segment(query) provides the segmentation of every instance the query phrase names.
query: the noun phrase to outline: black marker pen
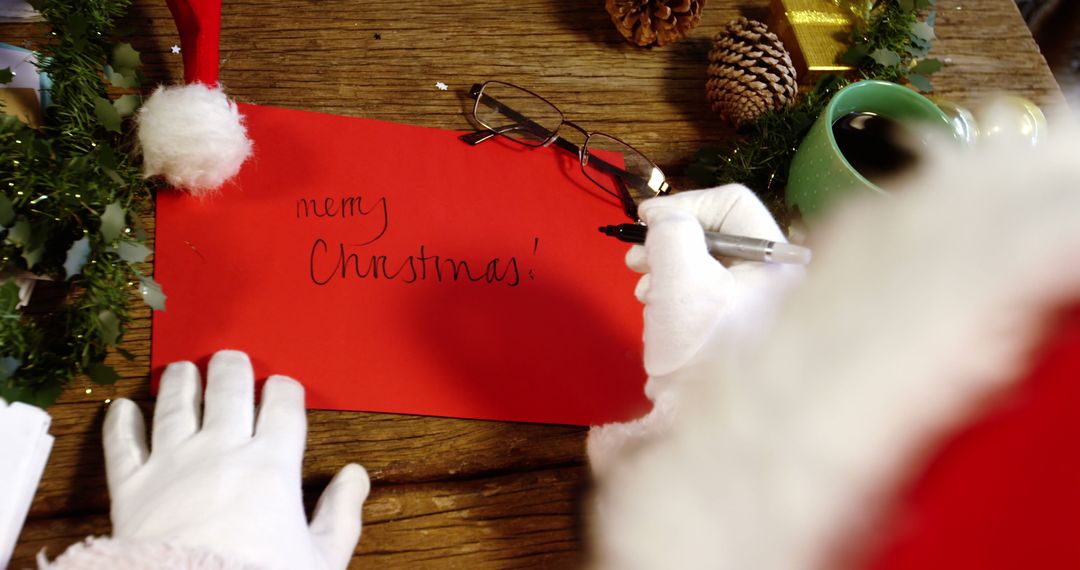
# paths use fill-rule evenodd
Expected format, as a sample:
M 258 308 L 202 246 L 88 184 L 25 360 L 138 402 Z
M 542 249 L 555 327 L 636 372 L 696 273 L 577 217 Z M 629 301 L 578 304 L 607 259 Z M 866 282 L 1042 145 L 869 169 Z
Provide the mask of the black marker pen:
M 704 232 L 709 253 L 716 257 L 734 257 L 746 260 L 807 265 L 811 259 L 811 249 L 783 242 L 712 232 Z M 647 231 L 646 226 L 641 224 L 623 224 L 598 228 L 600 232 L 628 243 L 644 243 Z

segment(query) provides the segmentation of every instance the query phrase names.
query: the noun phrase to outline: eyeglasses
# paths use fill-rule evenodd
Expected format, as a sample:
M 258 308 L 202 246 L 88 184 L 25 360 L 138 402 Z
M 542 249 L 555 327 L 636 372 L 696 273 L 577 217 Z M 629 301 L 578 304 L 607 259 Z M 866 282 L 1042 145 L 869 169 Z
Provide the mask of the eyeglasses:
M 586 177 L 621 203 L 627 216 L 637 221 L 637 208 L 632 191 L 641 197 L 650 197 L 669 193 L 670 186 L 661 170 L 644 155 L 628 144 L 608 134 L 588 131 L 564 118 L 563 113 L 550 102 L 529 90 L 496 80 L 472 85 L 469 96 L 476 100 L 473 110 L 473 118 L 483 129 L 463 135 L 459 138 L 472 146 L 498 136 L 503 136 L 526 146 L 545 147 L 553 144 L 578 156 L 582 170 Z M 580 132 L 586 138 L 581 147 L 559 135 L 559 129 L 564 125 Z M 617 164 L 620 154 L 623 160 L 622 166 Z

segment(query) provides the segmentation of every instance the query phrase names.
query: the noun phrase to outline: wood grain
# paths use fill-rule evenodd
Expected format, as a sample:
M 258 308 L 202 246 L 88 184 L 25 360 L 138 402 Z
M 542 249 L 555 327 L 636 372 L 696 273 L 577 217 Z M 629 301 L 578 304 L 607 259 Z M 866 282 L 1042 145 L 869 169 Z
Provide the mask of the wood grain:
M 676 180 L 698 147 L 721 145 L 735 135 L 709 110 L 703 85 L 711 36 L 737 15 L 765 18 L 768 0 L 710 0 L 696 31 L 683 42 L 661 49 L 639 49 L 625 43 L 611 25 L 600 1 L 530 0 L 435 0 L 399 1 L 243 0 L 224 3 L 220 78 L 234 97 L 247 102 L 444 128 L 468 129 L 463 95 L 472 83 L 497 78 L 529 87 L 556 103 L 576 123 L 621 137 L 651 156 Z M 562 568 L 579 566 L 583 560 L 579 509 L 586 480 L 583 428 L 357 413 L 312 411 L 304 475 L 309 502 L 342 464 L 358 460 L 371 471 L 375 487 L 365 509 L 365 531 L 353 565 L 386 568 Z M 53 555 L 83 536 L 110 532 L 99 432 L 106 400 L 130 396 L 149 412 L 150 311 L 133 301 L 134 320 L 123 345 L 138 357 L 132 363 L 114 358 L 123 378 L 116 386 L 96 387 L 84 379 L 73 384 L 51 410 L 56 444 L 11 567 L 28 567 L 43 546 Z M 1063 97 L 1011 0 L 939 0 L 936 55 L 952 62 L 934 78 L 939 95 L 967 105 L 997 90 L 1024 94 L 1051 111 L 1064 106 Z M 164 83 L 181 78 L 180 58 L 168 49 L 179 40 L 163 1 L 137 0 L 129 17 L 150 78 Z M 35 45 L 43 34 L 41 25 L 0 25 L 5 41 Z M 436 81 L 450 85 L 448 92 L 435 89 Z

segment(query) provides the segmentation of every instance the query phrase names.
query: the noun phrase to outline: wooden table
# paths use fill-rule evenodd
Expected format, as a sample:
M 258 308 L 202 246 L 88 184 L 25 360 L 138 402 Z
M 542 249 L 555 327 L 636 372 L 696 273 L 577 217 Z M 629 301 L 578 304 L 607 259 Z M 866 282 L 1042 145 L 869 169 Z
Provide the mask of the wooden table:
M 716 145 L 734 136 L 708 108 L 704 85 L 710 39 L 727 21 L 741 14 L 764 19 L 768 0 L 710 0 L 692 37 L 664 49 L 640 49 L 625 43 L 613 28 L 600 0 L 441 0 L 393 1 L 227 0 L 223 15 L 221 80 L 240 101 L 437 127 L 466 129 L 463 93 L 473 82 L 498 78 L 530 87 L 555 102 L 582 125 L 616 134 L 654 158 L 669 173 L 678 174 L 699 147 Z M 372 475 L 373 491 L 364 509 L 365 529 L 353 563 L 372 568 L 444 568 L 577 567 L 585 560 L 581 503 L 589 482 L 582 428 L 374 414 L 312 411 L 304 477 L 306 495 L 312 503 L 332 474 L 347 461 L 361 461 Z M 42 547 L 54 556 L 82 536 L 109 533 L 108 505 L 99 432 L 107 398 L 135 398 L 149 414 L 150 313 L 140 303 L 133 303 L 135 318 L 123 345 L 139 358 L 130 363 L 113 358 L 124 378 L 114 387 L 94 387 L 87 380 L 74 383 L 52 409 L 55 446 L 15 555 L 12 568 L 27 568 Z M 953 62 L 933 79 L 940 94 L 963 104 L 996 90 L 1015 91 L 1051 108 L 1064 105 L 1060 92 L 1012 0 L 939 0 L 935 54 Z M 181 77 L 180 57 L 169 50 L 179 40 L 163 0 L 138 0 L 129 17 L 138 30 L 132 42 L 142 53 L 151 79 L 173 82 Z M 4 38 L 28 39 L 43 34 L 40 25 L 0 25 Z M 449 85 L 449 91 L 436 90 L 436 81 Z

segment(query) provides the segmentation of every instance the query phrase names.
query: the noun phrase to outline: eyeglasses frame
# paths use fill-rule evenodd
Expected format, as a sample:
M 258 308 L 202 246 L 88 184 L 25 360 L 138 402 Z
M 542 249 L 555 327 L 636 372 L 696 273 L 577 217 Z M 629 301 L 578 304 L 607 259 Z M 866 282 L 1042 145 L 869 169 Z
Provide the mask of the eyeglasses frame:
M 566 120 L 562 111 L 547 99 L 529 90 L 513 84 L 493 80 L 473 84 L 468 95 L 476 101 L 473 108 L 473 117 L 483 129 L 461 135 L 459 139 L 471 145 L 476 145 L 496 136 L 525 127 L 535 135 L 549 133 L 544 140 L 535 144 L 513 137 L 506 137 L 517 143 L 534 148 L 554 145 L 578 156 L 580 165 L 585 176 L 604 191 L 614 196 L 620 201 L 627 216 L 635 221 L 639 221 L 636 203 L 622 179 L 637 180 L 639 189 L 646 188 L 657 196 L 669 194 L 671 189 L 665 174 L 659 190 L 653 190 L 646 181 L 624 169 L 585 152 L 593 136 L 602 136 L 613 140 L 627 147 L 645 159 L 658 172 L 663 173 L 655 163 L 633 146 L 612 135 L 597 131 L 590 132 L 573 122 Z M 487 124 L 480 116 L 479 110 L 484 89 L 490 84 L 501 85 L 522 91 L 544 102 L 559 114 L 559 122 L 553 130 L 545 128 L 491 97 L 486 97 L 499 106 L 499 111 L 518 123 L 501 128 Z M 612 175 L 618 183 L 618 195 L 588 174 L 587 165 Z M 586 138 L 581 147 L 559 135 L 559 130 L 565 124 L 581 133 Z

